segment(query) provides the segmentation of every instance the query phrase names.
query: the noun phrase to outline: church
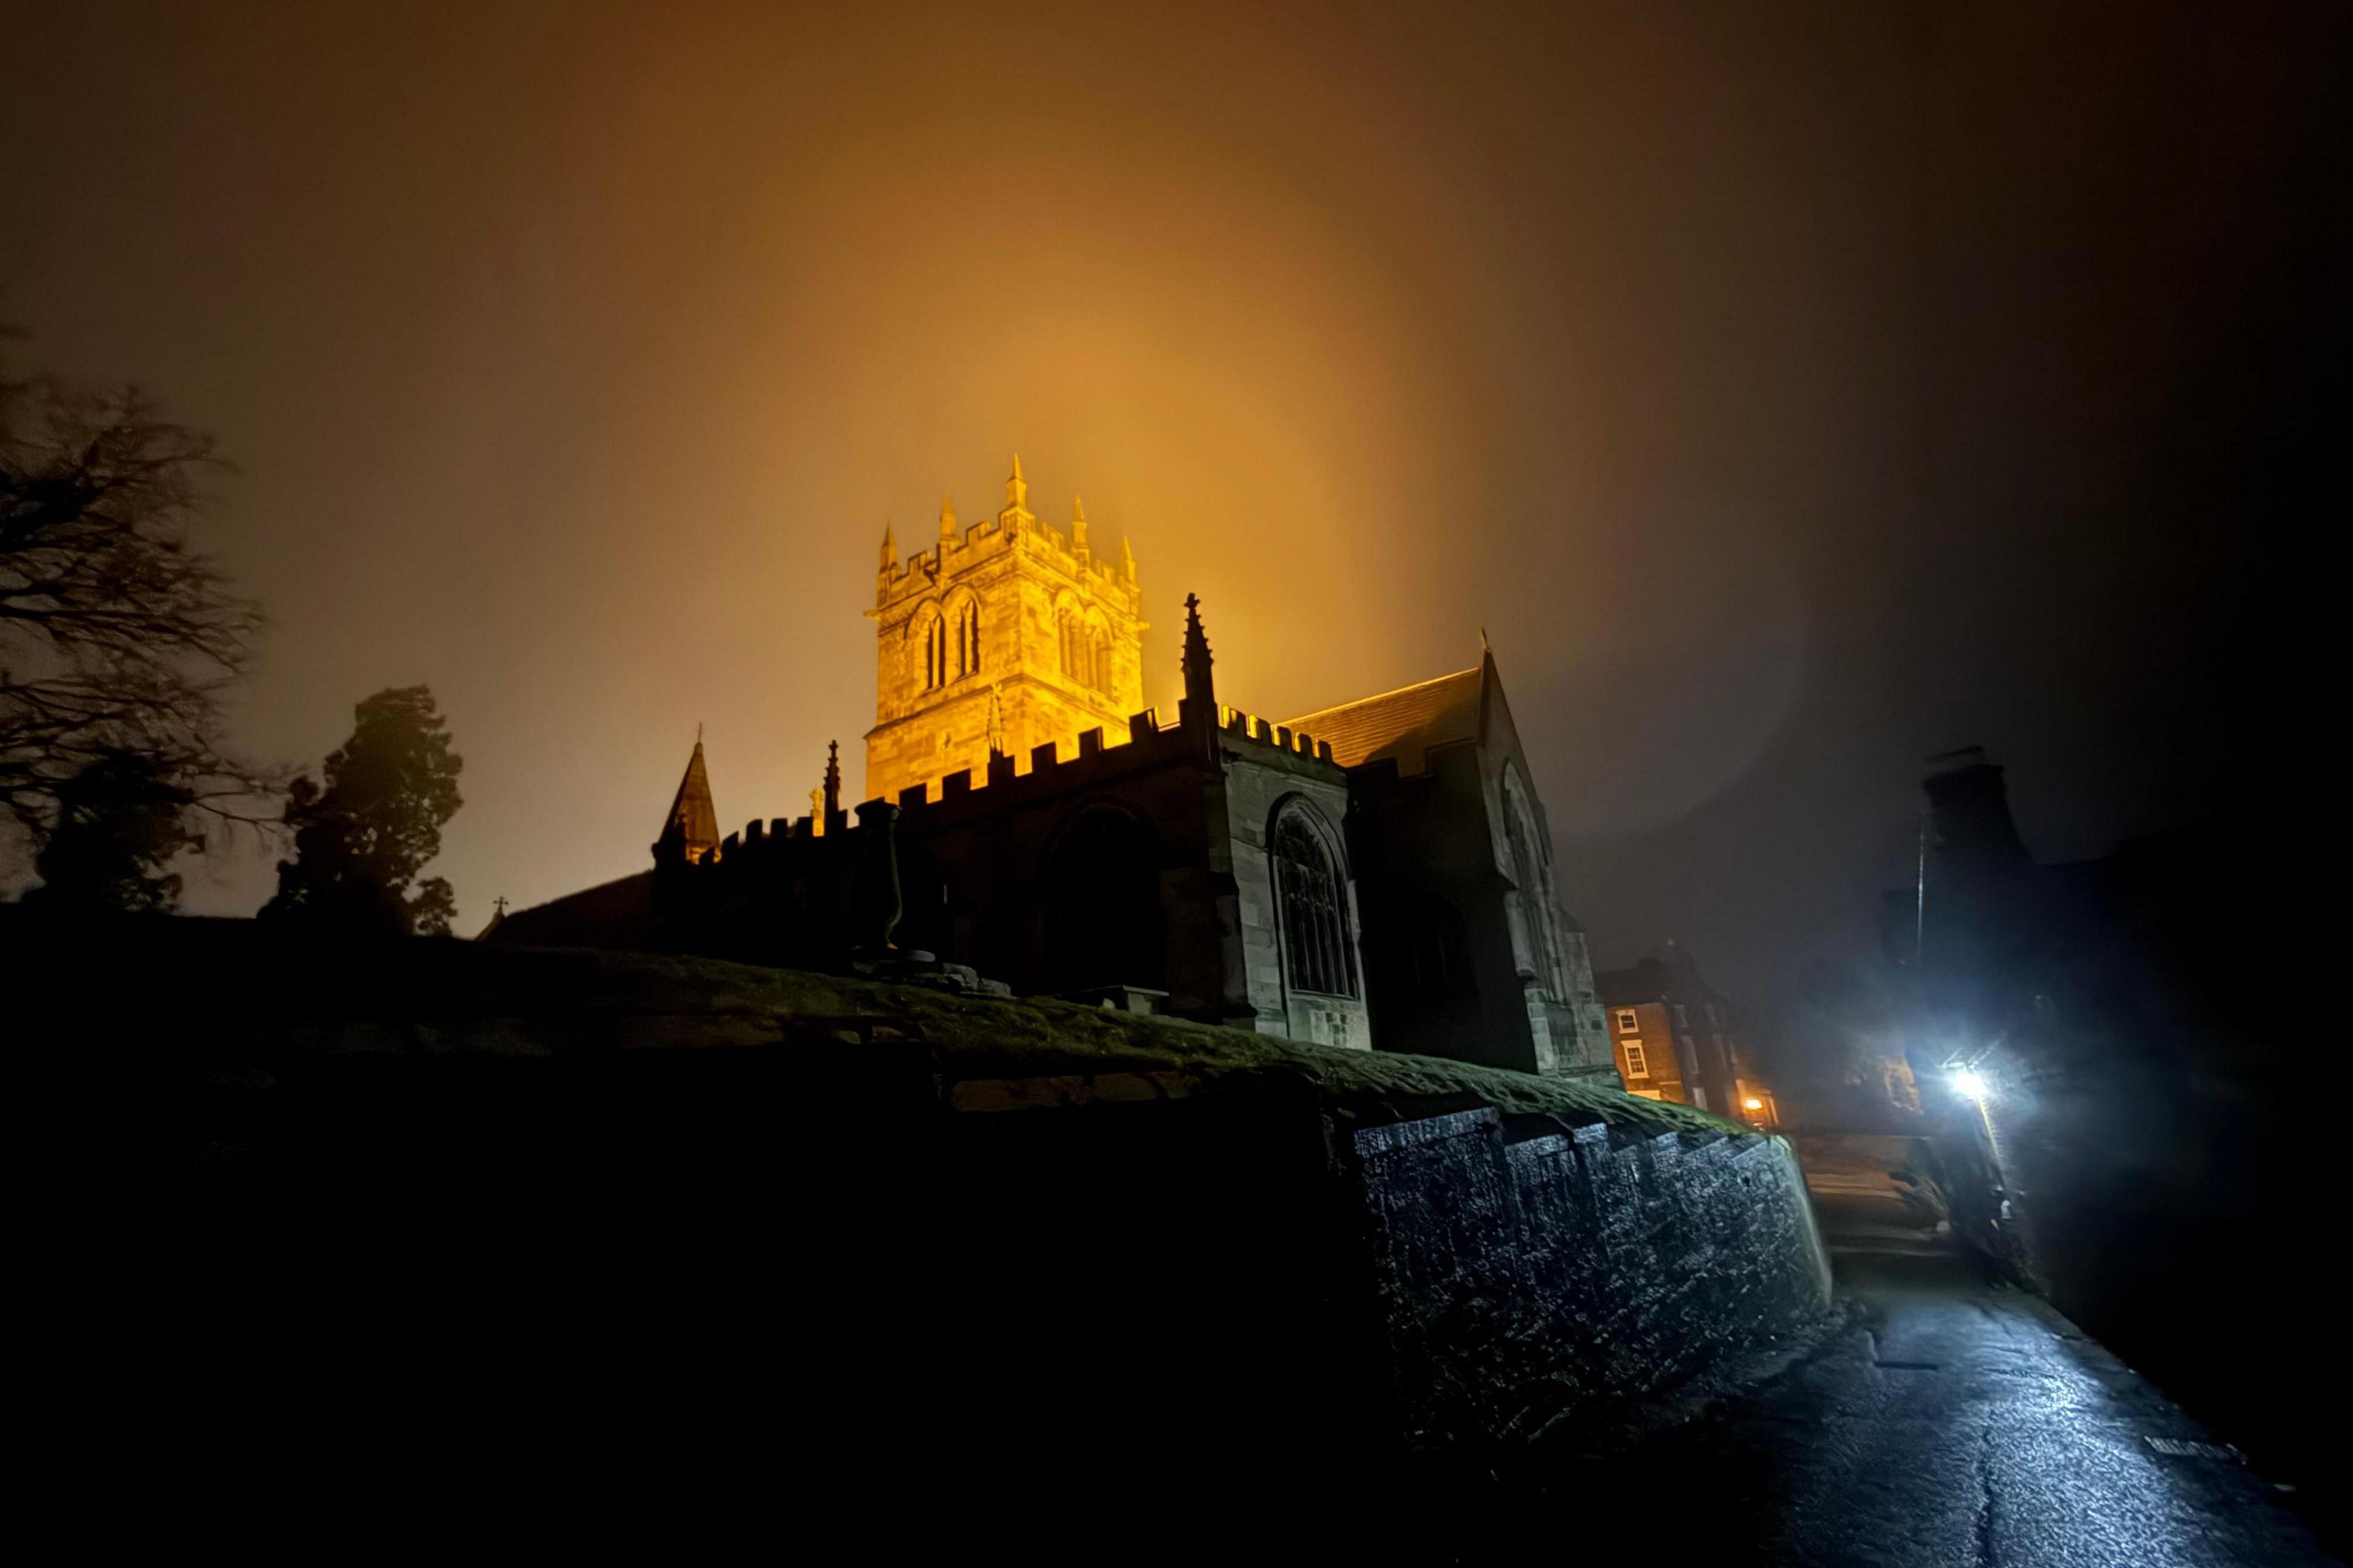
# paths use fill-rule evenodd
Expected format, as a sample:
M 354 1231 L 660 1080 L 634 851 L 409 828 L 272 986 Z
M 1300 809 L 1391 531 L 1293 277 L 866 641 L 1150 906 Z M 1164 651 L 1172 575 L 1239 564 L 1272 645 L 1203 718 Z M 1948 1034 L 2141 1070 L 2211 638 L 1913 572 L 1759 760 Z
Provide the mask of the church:
M 772 965 L 894 974 L 999 994 L 1067 998 L 1358 1048 L 1416 1052 L 1552 1075 L 1615 1075 L 1584 937 L 1558 900 L 1550 837 L 1492 651 L 1473 668 L 1277 723 L 1222 702 L 1200 605 L 1188 596 L 1182 635 L 1183 697 L 1173 717 L 1144 706 L 1144 602 L 1132 551 L 1098 558 L 1078 502 L 1066 531 L 1039 521 L 1018 457 L 998 513 L 968 528 L 944 504 L 935 542 L 906 557 L 886 528 L 874 584 L 878 694 L 861 805 L 845 808 L 837 756 L 802 818 L 755 819 L 723 838 L 699 740 L 643 873 L 496 919 L 480 940 L 509 945 L 616 947 L 697 953 Z

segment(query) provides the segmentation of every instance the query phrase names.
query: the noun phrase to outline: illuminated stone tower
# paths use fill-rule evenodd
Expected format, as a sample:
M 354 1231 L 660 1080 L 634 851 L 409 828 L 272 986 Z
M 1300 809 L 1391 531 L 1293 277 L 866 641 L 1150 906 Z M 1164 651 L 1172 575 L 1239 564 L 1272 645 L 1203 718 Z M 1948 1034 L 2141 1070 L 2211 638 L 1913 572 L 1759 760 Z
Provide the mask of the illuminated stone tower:
M 1140 596 L 1133 557 L 1124 541 L 1116 565 L 1092 555 L 1082 505 L 1075 501 L 1069 534 L 1044 524 L 1026 507 L 1028 486 L 1017 455 L 1007 485 L 1006 505 L 994 520 L 960 531 L 952 505 L 944 500 L 936 544 L 902 563 L 893 533 L 886 527 L 877 581 L 878 722 L 867 735 L 866 798 L 891 798 L 915 784 L 934 786 L 944 775 L 966 769 L 981 784 L 992 751 L 1020 758 L 1050 741 L 1064 757 L 1075 754 L 1080 734 L 1100 727 L 1113 744 L 1127 735 L 1127 718 L 1143 708 Z

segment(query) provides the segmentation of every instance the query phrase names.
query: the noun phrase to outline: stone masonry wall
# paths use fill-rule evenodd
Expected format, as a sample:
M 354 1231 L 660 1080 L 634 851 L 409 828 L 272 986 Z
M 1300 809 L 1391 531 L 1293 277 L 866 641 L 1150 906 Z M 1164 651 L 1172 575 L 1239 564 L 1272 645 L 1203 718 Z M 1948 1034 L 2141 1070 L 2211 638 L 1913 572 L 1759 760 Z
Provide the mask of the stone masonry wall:
M 1828 1303 L 1829 1270 L 1798 1164 L 1784 1141 L 1754 1135 L 1669 1132 L 1647 1137 L 1534 1118 L 1506 1120 L 1489 1108 L 1361 1130 L 1353 1138 L 1374 1239 L 1376 1278 L 1408 1441 L 1415 1448 L 1454 1448 L 1532 1440 L 1555 1423 L 1643 1398 L 1746 1351 L 1802 1330 Z
M 1345 780 L 1328 765 L 1312 766 L 1285 753 L 1263 759 L 1235 744 L 1227 745 L 1225 765 L 1225 806 L 1250 998 L 1261 1031 L 1327 1045 L 1369 1049 L 1373 1042 L 1364 992 L 1363 926 L 1343 832 L 1348 804 Z M 1356 945 L 1357 995 L 1349 998 L 1293 993 L 1285 984 L 1280 922 L 1268 837 L 1278 805 L 1292 796 L 1303 797 L 1324 820 L 1342 876 L 1349 936 Z

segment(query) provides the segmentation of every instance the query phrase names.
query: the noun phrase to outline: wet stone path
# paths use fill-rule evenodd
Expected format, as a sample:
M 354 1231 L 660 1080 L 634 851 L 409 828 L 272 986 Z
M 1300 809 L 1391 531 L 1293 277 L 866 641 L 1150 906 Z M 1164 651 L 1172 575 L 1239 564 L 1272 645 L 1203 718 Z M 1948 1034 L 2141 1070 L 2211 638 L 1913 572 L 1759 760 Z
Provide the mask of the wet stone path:
M 1694 1561 L 1884 1568 L 2235 1568 L 2333 1563 L 2273 1489 L 2232 1450 L 2042 1300 L 1984 1282 L 1966 1262 L 1904 1233 L 1841 1224 L 1826 1213 L 1848 1324 L 1830 1341 L 1776 1377 L 1585 1472 L 1573 1491 L 1590 1498 L 1619 1490 L 1653 1518 L 1669 1517 Z

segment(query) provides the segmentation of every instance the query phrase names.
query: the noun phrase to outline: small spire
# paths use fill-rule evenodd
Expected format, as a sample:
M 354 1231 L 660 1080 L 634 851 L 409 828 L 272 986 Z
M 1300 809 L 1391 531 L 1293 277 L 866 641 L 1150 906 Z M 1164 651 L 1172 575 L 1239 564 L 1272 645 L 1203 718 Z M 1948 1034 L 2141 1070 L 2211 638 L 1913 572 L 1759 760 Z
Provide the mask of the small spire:
M 839 742 L 828 742 L 828 757 L 824 776 L 823 795 L 823 810 L 829 816 L 840 811 L 841 775 L 839 764 Z
M 1083 510 L 1082 500 L 1074 496 L 1072 518 L 1071 525 L 1072 546 L 1082 563 L 1092 557 L 1088 543 L 1087 521 Z
M 717 819 L 706 767 L 700 724 L 698 737 L 687 768 L 654 848 L 658 861 L 674 858 L 695 864 L 716 857 L 721 847 Z
M 953 506 L 951 496 L 944 494 L 939 519 L 940 528 L 940 537 L 943 542 L 953 542 L 957 533 L 957 520 Z
M 887 574 L 896 563 L 896 545 L 894 531 L 891 522 L 886 517 L 886 527 L 881 547 L 880 559 L 881 569 Z
M 1027 484 L 1018 453 L 1013 456 L 1012 468 L 1007 483 L 1008 510 L 1018 510 L 1026 509 Z
M 1125 582 L 1132 586 L 1135 581 L 1135 563 L 1129 542 L 1124 534 L 1122 542 L 1122 575 Z
M 1214 728 L 1218 721 L 1212 674 L 1213 661 L 1199 613 L 1198 595 L 1189 593 L 1186 600 L 1187 620 L 1182 662 L 1184 683 L 1182 711 Z

